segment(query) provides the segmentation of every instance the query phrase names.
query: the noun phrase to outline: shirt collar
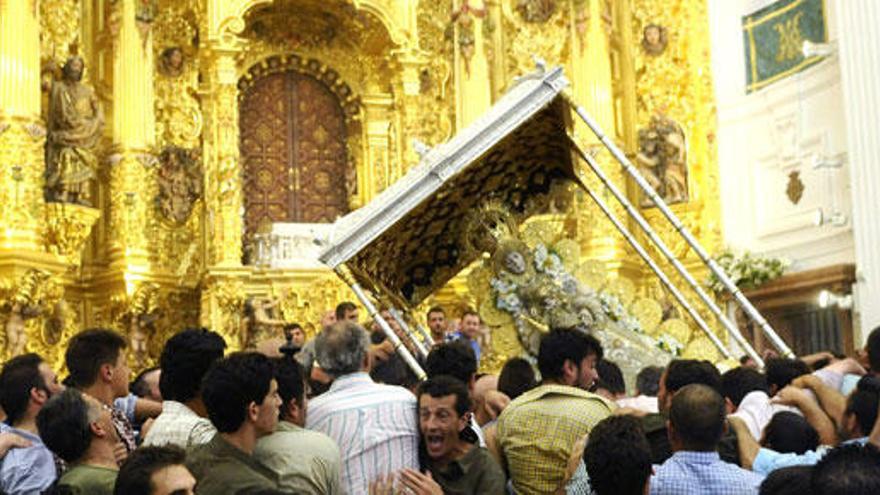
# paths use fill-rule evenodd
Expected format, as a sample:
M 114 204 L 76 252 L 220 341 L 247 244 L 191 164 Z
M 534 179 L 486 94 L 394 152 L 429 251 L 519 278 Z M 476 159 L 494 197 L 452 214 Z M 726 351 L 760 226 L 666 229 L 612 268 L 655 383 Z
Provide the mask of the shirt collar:
M 673 454 L 672 458 L 690 464 L 710 464 L 720 462 L 720 454 L 716 451 L 709 452 L 687 451 L 678 451 Z
M 353 373 L 340 376 L 334 380 L 329 390 L 331 392 L 343 390 L 365 384 L 374 384 L 368 373 L 361 371 Z
M 603 402 L 608 402 L 602 397 L 597 395 L 573 386 L 557 384 L 543 384 L 524 393 L 515 400 L 520 403 L 536 401 L 548 395 L 563 395 L 575 397 L 600 400 Z
M 288 421 L 280 420 L 277 426 L 276 431 L 281 432 L 299 432 L 305 429 L 300 426 Z
M 168 400 L 164 400 L 162 407 L 162 412 L 167 412 L 175 414 L 188 415 L 200 417 L 199 415 L 183 403 L 176 401 Z
M 478 445 L 473 445 L 465 455 L 460 459 L 448 462 L 446 470 L 439 472 L 443 477 L 450 480 L 456 480 L 464 476 L 469 472 L 476 461 L 478 452 L 480 448 Z
M 33 433 L 10 426 L 6 425 L 8 426 L 1 431 L 11 433 L 24 437 L 32 442 L 42 444 L 41 438 Z

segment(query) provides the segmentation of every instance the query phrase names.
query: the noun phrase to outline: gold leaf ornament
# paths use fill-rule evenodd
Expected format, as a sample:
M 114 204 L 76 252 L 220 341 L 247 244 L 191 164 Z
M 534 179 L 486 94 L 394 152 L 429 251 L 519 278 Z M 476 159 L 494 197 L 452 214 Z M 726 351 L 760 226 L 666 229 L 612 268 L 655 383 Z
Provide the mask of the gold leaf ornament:
M 627 278 L 620 277 L 613 280 L 607 285 L 607 291 L 617 297 L 624 307 L 628 307 L 633 301 L 635 297 L 635 286 L 633 282 Z
M 659 327 L 657 331 L 660 335 L 666 334 L 673 338 L 683 345 L 687 344 L 690 340 L 692 331 L 691 330 L 687 323 L 680 319 L 674 318 L 664 321 Z
M 574 272 L 574 276 L 583 284 L 597 291 L 601 290 L 605 287 L 606 279 L 605 271 L 599 262 L 592 260 L 587 260 L 579 265 L 577 269 Z
M 648 298 L 643 298 L 635 301 L 630 309 L 631 312 L 639 322 L 641 326 L 648 334 L 655 335 L 658 328 L 662 320 L 663 312 L 662 306 L 655 300 Z
M 575 240 L 569 239 L 563 239 L 555 244 L 552 249 L 560 257 L 564 267 L 569 271 L 575 270 L 580 257 L 580 245 Z
M 703 359 L 708 360 L 713 363 L 720 360 L 720 356 L 717 349 L 708 337 L 698 337 L 688 344 L 686 346 L 682 353 L 682 358 L 687 359 Z
M 500 326 L 512 324 L 513 319 L 510 314 L 496 307 L 494 297 L 489 296 L 483 300 L 479 307 L 479 312 L 482 319 L 485 324 L 491 326 Z

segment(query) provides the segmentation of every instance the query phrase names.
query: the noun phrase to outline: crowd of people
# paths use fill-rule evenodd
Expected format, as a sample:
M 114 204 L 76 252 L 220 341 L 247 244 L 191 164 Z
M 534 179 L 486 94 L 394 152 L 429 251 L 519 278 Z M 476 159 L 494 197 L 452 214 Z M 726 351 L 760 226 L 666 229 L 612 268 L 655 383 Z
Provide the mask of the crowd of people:
M 358 306 L 345 302 L 321 321 L 321 331 L 309 341 L 298 324 L 288 328 L 294 353 L 280 353 L 277 345 L 256 345 L 257 350 L 229 353 L 223 336 L 206 329 L 184 329 L 166 341 L 157 366 L 143 371 L 132 380 L 126 357 L 127 340 L 109 329 L 88 329 L 74 336 L 66 347 L 64 380 L 37 354 L 22 354 L 7 361 L 0 372 L 0 491 L 4 494 L 162 495 L 331 494 L 593 494 L 597 495 L 668 494 L 868 495 L 880 492 L 880 328 L 869 336 L 865 350 L 852 358 L 824 353 L 797 359 L 769 357 L 761 370 L 749 359 L 722 374 L 711 362 L 676 358 L 666 368 L 644 367 L 630 391 L 618 366 L 605 357 L 601 343 L 581 328 L 553 328 L 541 338 L 537 359 L 515 357 L 506 362 L 498 376 L 477 373 L 481 351 L 479 314 L 467 311 L 453 326 L 440 306 L 425 315 L 432 340 L 427 356 L 418 360 L 428 378 L 419 381 L 379 326 L 359 324 Z M 414 346 L 397 324 L 390 325 L 410 347 Z

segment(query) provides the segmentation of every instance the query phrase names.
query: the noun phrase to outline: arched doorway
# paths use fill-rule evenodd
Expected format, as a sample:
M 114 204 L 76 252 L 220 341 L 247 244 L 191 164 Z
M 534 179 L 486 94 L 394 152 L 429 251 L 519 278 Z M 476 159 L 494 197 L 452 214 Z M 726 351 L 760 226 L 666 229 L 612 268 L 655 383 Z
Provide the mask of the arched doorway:
M 346 143 L 347 132 L 344 111 L 337 96 L 321 81 L 309 75 L 290 70 L 265 75 L 256 80 L 245 90 L 240 103 L 240 149 L 244 175 L 244 191 L 246 243 L 252 239 L 252 235 L 268 224 L 275 222 L 330 223 L 348 211 L 346 179 L 349 165 Z

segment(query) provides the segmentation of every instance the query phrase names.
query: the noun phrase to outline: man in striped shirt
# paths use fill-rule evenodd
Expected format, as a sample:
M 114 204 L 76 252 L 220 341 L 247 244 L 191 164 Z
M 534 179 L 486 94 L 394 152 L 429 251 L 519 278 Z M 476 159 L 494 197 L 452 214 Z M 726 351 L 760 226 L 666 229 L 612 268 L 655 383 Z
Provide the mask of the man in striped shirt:
M 407 468 L 418 469 L 418 449 L 419 435 L 416 397 L 403 387 L 375 384 L 367 373 L 370 367 L 369 339 L 365 330 L 353 322 L 341 321 L 323 330 L 316 338 L 316 357 L 322 369 L 335 379 L 329 391 L 312 400 L 309 404 L 306 427 L 323 433 L 335 440 L 342 455 L 342 486 L 345 493 L 353 494 L 368 493 L 370 483 L 381 476 Z

